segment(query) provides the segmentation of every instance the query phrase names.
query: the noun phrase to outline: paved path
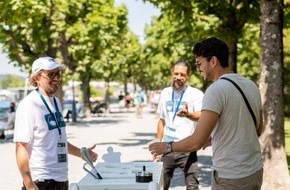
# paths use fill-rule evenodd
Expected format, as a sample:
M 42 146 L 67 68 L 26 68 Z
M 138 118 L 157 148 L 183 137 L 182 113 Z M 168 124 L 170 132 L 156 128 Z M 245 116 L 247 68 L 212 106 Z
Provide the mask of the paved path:
M 156 132 L 157 117 L 148 107 L 144 109 L 143 117 L 136 119 L 133 109 L 128 112 L 119 112 L 117 107 L 113 105 L 111 109 L 113 112 L 105 117 L 94 117 L 74 123 L 67 123 L 67 130 L 68 140 L 73 144 L 79 147 L 88 146 L 95 144 L 97 144 L 95 150 L 99 155 L 98 160 L 99 162 L 103 161 L 101 156 L 107 153 L 107 149 L 110 145 L 115 152 L 121 152 L 121 161 L 125 162 L 130 161 L 151 161 L 151 155 L 148 150 L 147 145 L 148 142 L 154 139 Z M 0 170 L 0 190 L 20 190 L 22 183 L 21 177 L 16 165 L 15 156 L 15 145 L 11 139 L 7 141 L 0 141 L 0 153 L 1 151 L 0 161 L 1 165 Z M 210 169 L 211 161 L 211 149 L 207 148 L 205 151 L 198 151 L 199 161 L 200 190 L 210 190 L 210 177 L 211 173 Z M 70 183 L 76 183 L 87 174 L 82 169 L 84 162 L 80 159 L 69 155 L 69 177 Z M 171 190 L 185 190 L 182 170 L 176 170 L 174 177 L 171 183 Z

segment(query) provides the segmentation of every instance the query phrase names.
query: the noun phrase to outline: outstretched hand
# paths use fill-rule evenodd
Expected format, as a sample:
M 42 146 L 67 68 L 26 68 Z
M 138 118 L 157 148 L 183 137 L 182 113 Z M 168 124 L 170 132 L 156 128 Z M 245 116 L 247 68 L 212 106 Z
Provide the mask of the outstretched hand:
M 153 157 L 157 157 L 159 155 L 165 154 L 167 151 L 167 143 L 165 142 L 156 142 L 149 145 L 149 150 L 153 156 Z
M 97 160 L 98 156 L 98 154 L 92 151 L 96 146 L 97 145 L 94 145 L 92 146 L 88 148 L 87 147 L 88 154 L 89 154 L 92 161 L 95 162 Z

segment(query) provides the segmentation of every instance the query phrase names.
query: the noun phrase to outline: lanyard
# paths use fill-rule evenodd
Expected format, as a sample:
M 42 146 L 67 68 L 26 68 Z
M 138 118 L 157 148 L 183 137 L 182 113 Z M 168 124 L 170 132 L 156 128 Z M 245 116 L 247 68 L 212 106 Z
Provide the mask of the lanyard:
M 181 103 L 182 98 L 185 91 L 184 89 L 182 93 L 183 94 L 181 94 L 176 107 L 174 111 L 174 114 L 172 120 L 172 125 L 174 121 L 177 113 L 180 105 Z M 174 89 L 172 92 L 172 107 L 174 110 Z
M 56 123 L 56 127 L 57 125 L 59 135 L 61 136 L 61 131 L 58 120 L 57 119 L 55 115 L 55 113 L 54 115 L 48 105 L 43 96 L 39 90 L 40 89 L 36 89 L 36 90 L 38 93 L 42 101 L 51 115 L 54 117 Z M 59 111 L 57 104 L 56 99 L 54 96 L 53 98 L 56 110 L 56 112 L 60 112 Z

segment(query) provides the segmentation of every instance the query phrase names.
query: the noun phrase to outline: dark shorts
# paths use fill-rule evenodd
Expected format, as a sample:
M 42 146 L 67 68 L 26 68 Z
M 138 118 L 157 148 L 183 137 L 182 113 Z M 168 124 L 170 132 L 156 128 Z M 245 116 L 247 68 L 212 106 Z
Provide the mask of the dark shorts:
M 68 190 L 69 184 L 68 186 L 68 181 L 63 182 L 59 182 L 52 179 L 48 180 L 40 181 L 38 180 L 34 182 L 39 189 L 40 190 Z M 23 185 L 22 190 L 27 190 L 25 186 L 24 187 Z

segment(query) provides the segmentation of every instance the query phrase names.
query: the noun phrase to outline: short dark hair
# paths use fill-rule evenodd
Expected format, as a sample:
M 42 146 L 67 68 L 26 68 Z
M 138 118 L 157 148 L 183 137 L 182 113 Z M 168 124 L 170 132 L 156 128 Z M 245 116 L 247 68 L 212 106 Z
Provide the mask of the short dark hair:
M 191 71 L 190 65 L 187 61 L 183 60 L 178 60 L 178 61 L 174 63 L 171 70 L 172 70 L 172 73 L 174 68 L 177 64 L 178 65 L 187 67 L 187 75 L 190 75 Z
M 195 44 L 192 51 L 192 54 L 196 57 L 202 56 L 208 59 L 208 61 L 209 61 L 211 57 L 216 56 L 219 61 L 222 67 L 224 67 L 222 68 L 229 67 L 228 57 L 229 59 L 229 51 L 228 47 L 225 42 L 221 40 L 214 37 L 211 37 Z

